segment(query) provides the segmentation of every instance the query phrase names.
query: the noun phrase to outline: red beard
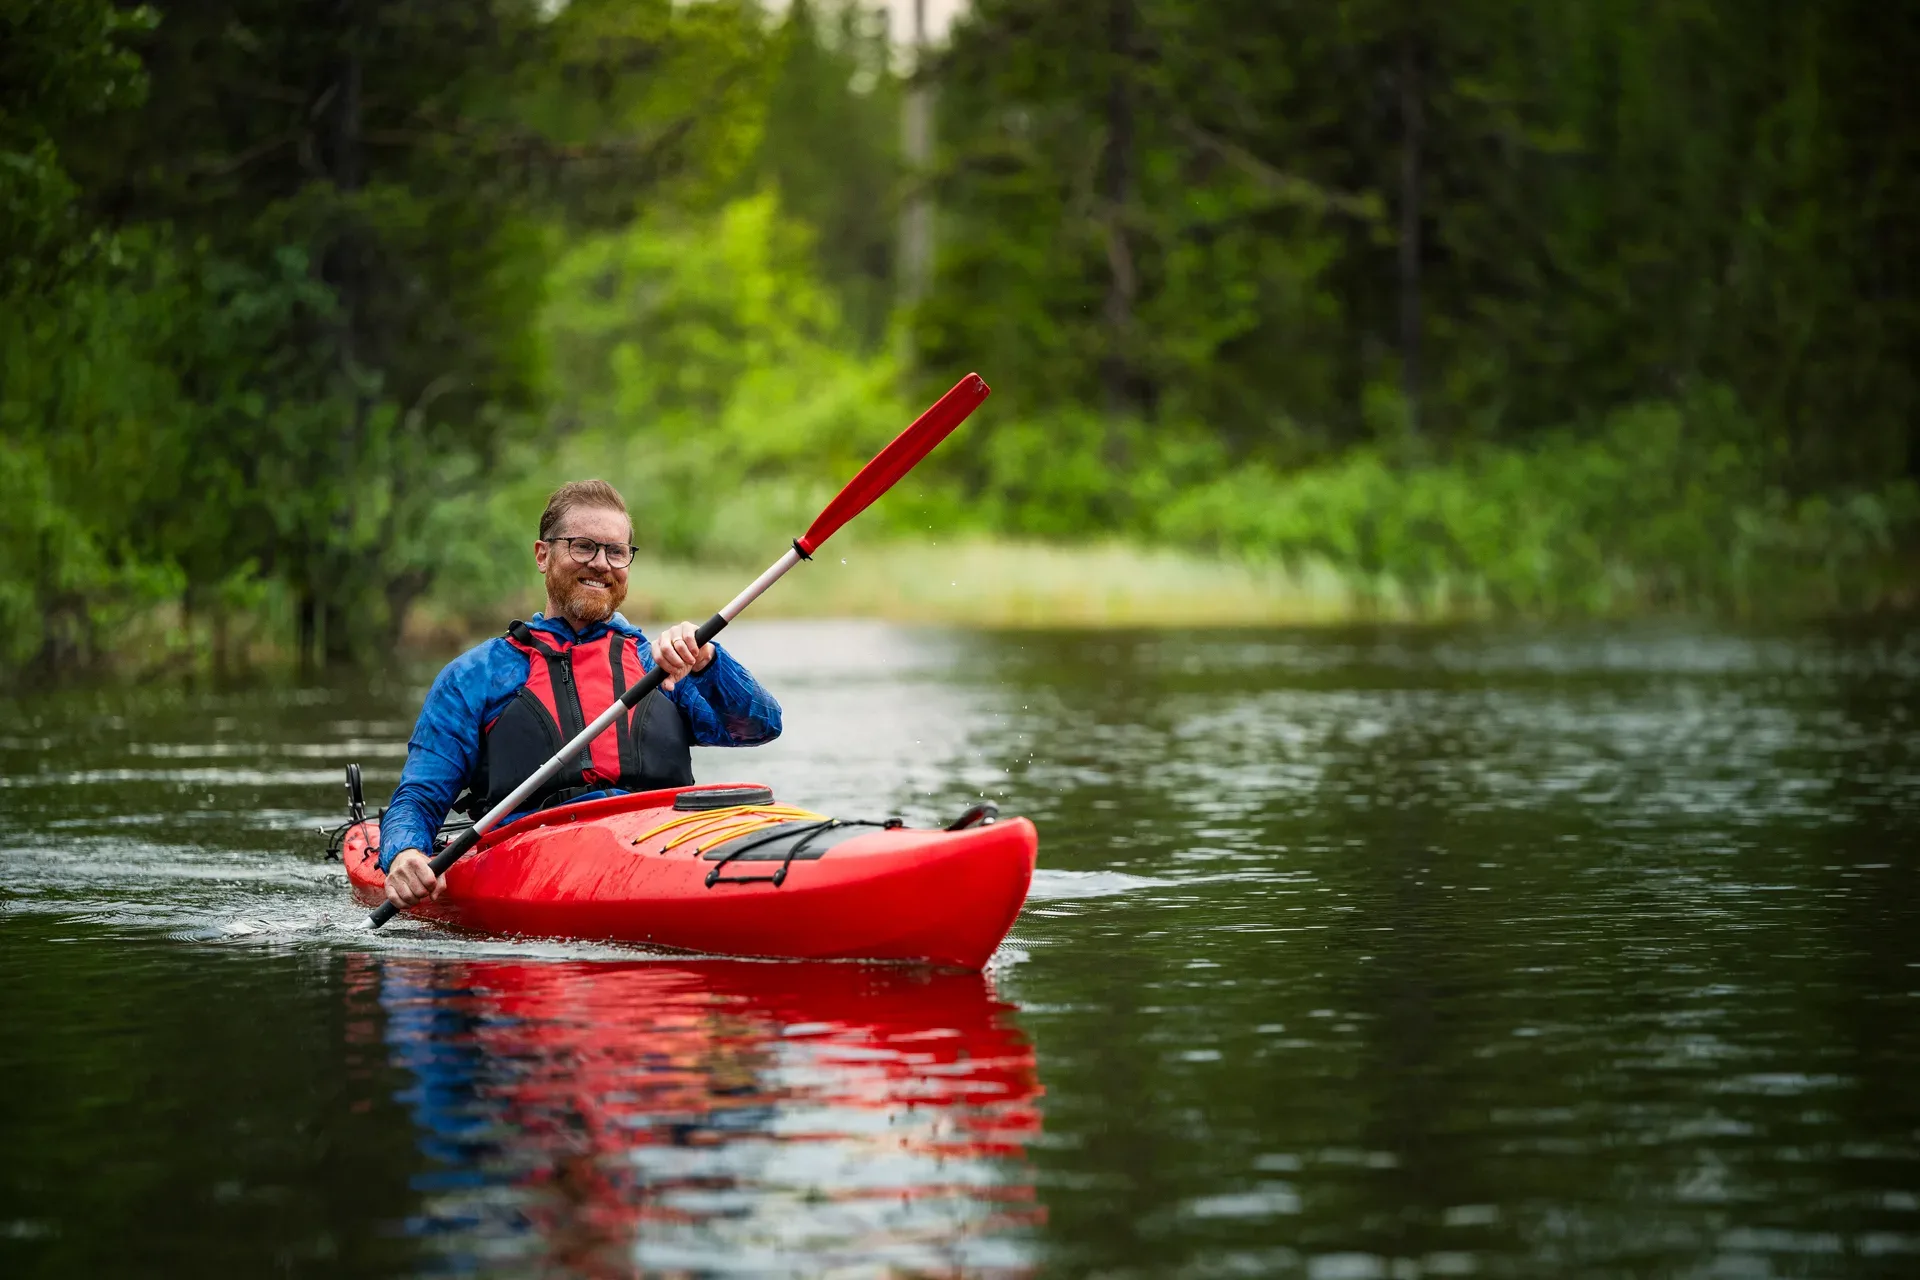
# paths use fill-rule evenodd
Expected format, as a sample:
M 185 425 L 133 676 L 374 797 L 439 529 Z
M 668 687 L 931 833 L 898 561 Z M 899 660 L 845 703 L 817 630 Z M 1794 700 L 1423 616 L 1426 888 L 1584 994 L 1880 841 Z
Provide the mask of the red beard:
M 607 591 L 594 591 L 581 586 L 579 578 L 598 576 L 569 563 L 551 565 L 546 575 L 546 585 L 549 597 L 566 620 L 577 628 L 606 621 L 613 616 L 627 595 L 626 583 L 615 580 L 610 573 L 599 578 L 607 584 Z

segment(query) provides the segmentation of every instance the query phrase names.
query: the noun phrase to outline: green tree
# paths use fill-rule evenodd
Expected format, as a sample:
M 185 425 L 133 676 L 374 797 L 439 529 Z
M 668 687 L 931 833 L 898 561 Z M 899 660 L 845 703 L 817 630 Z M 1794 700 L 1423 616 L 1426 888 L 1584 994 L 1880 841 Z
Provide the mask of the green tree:
M 921 346 L 937 362 L 969 351 L 1014 375 L 1033 400 L 1205 423 L 1233 447 L 1288 463 L 1422 423 L 1435 444 L 1512 437 L 1718 382 L 1787 449 L 1794 483 L 1815 486 L 1867 482 L 1905 467 L 1915 404 L 1911 219 L 1915 103 L 1901 64 L 1919 38 L 1914 17 L 1805 0 L 1757 12 L 1719 0 L 1650 7 L 1628 0 L 1476 0 L 1439 10 L 1392 0 L 1262 3 L 1113 0 L 1091 7 L 985 0 L 962 22 L 938 71 L 946 158 L 938 287 L 918 318 Z
M 533 330 L 558 225 L 624 220 L 649 196 L 723 183 L 745 160 L 757 131 L 760 18 L 747 4 L 682 5 L 581 0 L 553 12 L 531 1 L 304 4 L 283 0 L 168 5 L 138 51 L 152 90 L 146 107 L 76 131 L 66 154 L 94 224 L 145 228 L 151 261 L 120 286 L 142 297 L 150 328 L 142 344 L 171 374 L 176 411 L 152 413 L 136 434 L 64 433 L 53 489 L 82 487 L 83 459 L 105 455 L 129 483 L 110 500 L 144 553 L 183 568 L 189 599 L 217 595 L 236 569 L 284 581 L 297 600 L 302 650 L 337 657 L 392 633 L 441 560 L 427 530 L 435 505 L 483 479 L 506 446 L 535 428 L 547 399 L 540 345 Z
M 131 555 L 118 521 L 101 526 L 88 520 L 63 479 L 57 448 L 99 416 L 118 417 L 126 404 L 102 404 L 153 372 L 125 347 L 127 309 L 114 316 L 105 292 L 126 246 L 87 217 L 60 143 L 66 133 L 140 104 L 146 85 L 138 60 L 127 47 L 127 38 L 151 25 L 151 13 L 78 0 L 8 0 L 0 6 L 0 447 L 0 661 L 19 662 L 44 650 L 84 657 L 115 601 L 140 605 L 168 587 L 165 577 Z M 108 339 L 92 347 L 87 337 Z

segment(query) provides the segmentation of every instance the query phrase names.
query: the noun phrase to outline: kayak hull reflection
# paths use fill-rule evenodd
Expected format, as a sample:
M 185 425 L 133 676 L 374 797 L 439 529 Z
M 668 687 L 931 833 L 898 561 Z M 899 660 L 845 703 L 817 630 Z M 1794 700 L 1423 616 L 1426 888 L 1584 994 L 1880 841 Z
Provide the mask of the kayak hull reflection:
M 723 861 L 727 851 L 747 843 L 705 845 L 669 824 L 690 819 L 673 808 L 677 794 L 717 789 L 703 786 L 612 797 L 543 811 L 492 833 L 447 872 L 444 896 L 413 908 L 411 914 L 471 930 L 500 934 L 619 941 L 703 954 L 775 958 L 907 961 L 977 970 L 985 965 L 1024 904 L 1037 853 L 1037 832 L 1021 817 L 956 831 L 872 827 L 854 835 L 839 829 L 831 846 L 782 861 L 774 849 Z M 384 897 L 385 879 L 378 866 L 379 823 L 370 819 L 348 829 L 341 850 L 353 891 L 360 901 L 372 906 Z

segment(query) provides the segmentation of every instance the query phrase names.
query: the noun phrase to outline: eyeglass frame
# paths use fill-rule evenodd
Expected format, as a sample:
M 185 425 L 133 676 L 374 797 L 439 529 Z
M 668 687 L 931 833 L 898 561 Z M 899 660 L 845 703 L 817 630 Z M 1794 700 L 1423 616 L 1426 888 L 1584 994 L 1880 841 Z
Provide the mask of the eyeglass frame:
M 604 554 L 610 569 L 622 569 L 630 566 L 637 555 L 638 546 L 630 543 L 605 543 L 582 536 L 555 536 L 541 539 L 544 544 L 566 543 L 570 556 L 577 565 L 590 565 L 598 555 Z M 581 542 L 589 543 L 593 549 L 585 558 L 581 558 L 575 544 Z M 627 556 L 623 562 L 615 563 L 614 555 L 617 550 L 624 550 Z

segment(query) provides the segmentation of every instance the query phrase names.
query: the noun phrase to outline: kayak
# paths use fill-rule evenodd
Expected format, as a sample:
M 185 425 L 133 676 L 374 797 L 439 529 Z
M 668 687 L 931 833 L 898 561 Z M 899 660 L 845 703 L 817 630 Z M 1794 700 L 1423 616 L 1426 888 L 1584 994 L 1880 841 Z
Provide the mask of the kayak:
M 1024 817 L 1000 821 L 991 805 L 977 805 L 947 829 L 909 829 L 898 821 L 834 818 L 775 802 L 766 787 L 736 783 L 700 785 L 608 797 L 541 810 L 489 832 L 446 872 L 444 894 L 408 909 L 411 915 L 482 933 L 627 942 L 697 954 L 789 959 L 908 961 L 978 971 L 1002 941 L 1025 901 L 1037 854 L 1037 832 Z M 354 896 L 369 907 L 385 899 L 377 818 L 364 818 L 344 828 L 338 845 Z

